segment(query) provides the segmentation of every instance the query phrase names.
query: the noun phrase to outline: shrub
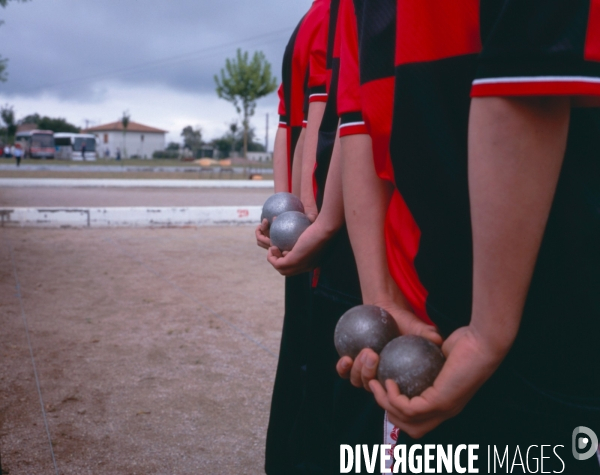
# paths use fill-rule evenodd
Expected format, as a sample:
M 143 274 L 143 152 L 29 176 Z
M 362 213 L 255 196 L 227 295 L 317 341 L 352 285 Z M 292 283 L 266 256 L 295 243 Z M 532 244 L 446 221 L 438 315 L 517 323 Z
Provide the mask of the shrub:
M 169 150 L 165 150 L 163 151 L 155 151 L 153 154 L 153 158 L 156 159 L 178 159 L 180 155 L 178 151 Z

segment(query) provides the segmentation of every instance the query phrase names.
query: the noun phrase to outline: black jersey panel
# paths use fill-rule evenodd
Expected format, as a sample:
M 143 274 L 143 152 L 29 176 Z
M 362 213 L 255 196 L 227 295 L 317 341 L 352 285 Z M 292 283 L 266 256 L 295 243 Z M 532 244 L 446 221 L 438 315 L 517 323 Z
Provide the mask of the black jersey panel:
M 283 95 L 286 113 L 291 119 L 291 104 L 292 86 L 291 88 L 292 80 L 292 65 L 297 36 L 302 24 L 304 20 L 304 16 L 296 27 L 286 47 L 282 62 L 282 73 Z
M 299 138 L 302 131 L 302 126 L 292 126 L 290 127 L 291 133 L 291 145 L 290 164 L 292 164 L 294 159 L 294 155 L 296 148 L 297 143 Z
M 329 168 L 338 125 L 337 104 L 337 89 L 339 73 L 339 58 L 335 58 L 333 62 L 331 85 L 324 113 L 320 127 L 317 148 L 315 173 L 314 174 L 317 186 L 317 196 L 316 200 L 319 211 L 322 205 L 324 194 L 325 184 Z
M 304 91 L 305 91 L 303 103 L 303 112 L 304 120 L 306 121 L 308 117 L 308 113 L 310 97 L 308 83 L 309 83 L 310 73 L 310 68 L 311 67 L 307 68 L 304 80 L 303 87 Z
M 360 305 L 362 302 L 362 297 L 358 272 L 346 226 L 343 226 L 336 234 L 330 242 L 320 265 L 320 274 L 316 291 L 321 295 L 350 306 Z
M 394 76 L 394 63 L 396 28 L 396 0 L 379 0 L 375 1 L 359 0 L 354 0 L 355 11 L 357 16 L 360 64 L 360 80 L 361 84 L 374 80 Z
M 517 362 L 516 370 L 539 387 L 569 395 L 584 394 L 600 398 L 600 386 L 591 371 L 591 362 L 600 361 L 600 346 L 597 339 L 600 334 L 600 162 L 598 153 L 600 149 L 600 109 L 574 109 L 571 118 L 567 150 L 558 185 L 525 307 L 520 331 L 512 351 L 511 360 Z
M 538 60 L 544 57 L 583 59 L 584 48 L 590 5 L 590 0 L 481 0 L 480 7 L 483 49 L 481 59 L 505 59 L 509 60 L 522 59 Z
M 397 187 L 407 204 L 421 232 L 421 238 L 415 265 L 421 281 L 428 293 L 427 312 L 443 332 L 447 333 L 469 322 L 471 305 L 472 259 L 467 170 L 467 130 L 470 101 L 469 92 L 476 65 L 476 55 L 468 55 L 434 62 L 405 64 L 396 68 L 394 118 L 390 148 Z M 449 319 L 445 324 L 440 318 Z
M 516 77 L 548 76 L 593 77 L 600 78 L 600 63 L 594 62 L 585 62 L 579 59 L 569 57 L 563 58 L 555 56 L 532 58 L 515 58 L 510 60 L 491 57 L 487 56 L 480 59 L 477 74 L 477 79 L 493 78 Z
M 328 29 L 328 41 L 326 61 L 326 68 L 329 70 L 333 69 L 334 51 L 334 47 L 337 28 L 338 15 L 339 7 L 340 0 L 332 0 L 330 4 L 329 31 Z

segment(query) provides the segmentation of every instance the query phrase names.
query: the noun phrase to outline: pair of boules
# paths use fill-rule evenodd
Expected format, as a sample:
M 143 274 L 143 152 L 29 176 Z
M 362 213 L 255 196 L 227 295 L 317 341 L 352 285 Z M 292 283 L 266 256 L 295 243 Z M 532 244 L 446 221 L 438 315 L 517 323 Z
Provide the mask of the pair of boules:
M 391 379 L 397 383 L 400 390 L 403 394 L 410 398 L 417 396 L 433 384 L 445 361 L 444 356 L 439 347 L 427 339 L 413 335 L 401 336 L 393 317 L 386 311 L 379 307 L 371 305 L 360 305 L 349 310 L 339 320 L 334 333 L 334 344 L 340 356 L 348 356 L 355 359 L 363 348 L 369 348 L 380 355 L 377 377 L 383 386 L 387 379 Z
M 270 227 L 269 232 L 271 243 L 282 251 L 290 251 L 294 246 L 302 233 L 310 226 L 311 222 L 305 214 L 303 205 L 299 198 L 290 193 L 284 192 L 280 192 L 275 194 L 268 198 L 263 206 L 261 217 L 261 222 L 266 218 Z

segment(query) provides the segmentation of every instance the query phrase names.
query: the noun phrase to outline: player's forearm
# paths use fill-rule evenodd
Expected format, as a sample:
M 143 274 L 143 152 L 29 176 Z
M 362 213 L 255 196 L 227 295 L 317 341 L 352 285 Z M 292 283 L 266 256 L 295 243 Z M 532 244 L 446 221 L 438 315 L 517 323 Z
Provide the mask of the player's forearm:
M 307 124 L 302 154 L 301 199 L 305 207 L 306 213 L 314 219 L 317 214 L 317 209 L 314 195 L 313 182 L 313 175 L 316 162 L 316 158 L 319 130 L 325 109 L 325 102 L 314 102 L 309 105 L 307 120 Z
M 333 236 L 343 225 L 345 221 L 344 210 L 342 182 L 342 177 L 341 148 L 339 136 L 336 136 L 333 149 L 326 182 L 321 210 L 315 223 L 324 230 L 328 236 Z
M 274 143 L 273 161 L 274 189 L 275 193 L 282 192 L 289 192 L 288 167 L 289 166 L 287 152 L 287 132 L 285 128 L 279 127 L 277 130 Z
M 510 348 L 518 331 L 527 294 L 555 191 L 566 147 L 570 105 L 568 98 L 478 98 L 472 100 L 469 134 L 469 181 L 473 238 L 473 304 L 471 326 L 497 354 L 503 356 Z
M 302 170 L 302 158 L 305 138 L 306 130 L 304 127 L 301 132 L 297 141 L 295 149 L 293 151 L 292 174 L 292 188 L 291 192 L 300 198 L 301 194 Z
M 343 195 L 346 223 L 358 270 L 364 303 L 375 303 L 390 299 L 396 304 L 408 310 L 409 306 L 390 274 L 388 266 L 384 230 L 386 214 L 393 190 L 391 184 L 380 179 L 376 173 L 374 166 L 371 139 L 367 134 L 346 136 L 340 139 L 342 155 L 343 185 Z

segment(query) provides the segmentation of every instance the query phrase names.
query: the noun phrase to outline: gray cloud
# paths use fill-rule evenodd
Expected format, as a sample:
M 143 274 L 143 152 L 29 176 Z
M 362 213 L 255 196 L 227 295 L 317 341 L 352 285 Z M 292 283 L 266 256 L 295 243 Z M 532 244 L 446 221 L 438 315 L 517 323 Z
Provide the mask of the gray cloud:
M 310 1 L 270 0 L 239 1 L 233 0 L 102 0 L 34 0 L 27 3 L 11 3 L 0 12 L 5 23 L 0 29 L 0 55 L 9 58 L 7 83 L 0 83 L 0 92 L 6 95 L 36 96 L 47 92 L 60 97 L 85 101 L 102 101 L 102 83 L 119 81 L 128 84 L 160 84 L 180 91 L 205 93 L 214 92 L 213 76 L 224 64 L 226 57 L 233 57 L 237 46 L 250 51 L 263 50 L 272 64 L 276 75 L 280 79 L 281 57 L 293 28 L 310 5 Z

